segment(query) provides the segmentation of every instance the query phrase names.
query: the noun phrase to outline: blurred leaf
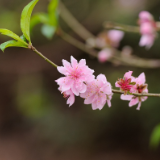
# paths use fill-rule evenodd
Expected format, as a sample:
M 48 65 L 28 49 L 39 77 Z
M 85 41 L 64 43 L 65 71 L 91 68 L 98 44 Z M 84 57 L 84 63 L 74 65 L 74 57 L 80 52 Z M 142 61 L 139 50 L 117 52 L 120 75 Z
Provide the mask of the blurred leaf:
M 34 8 L 36 4 L 39 0 L 35 0 L 31 1 L 27 6 L 26 5 L 22 12 L 21 17 L 21 29 L 26 39 L 30 42 L 31 42 L 30 35 L 30 20 L 33 9 Z
M 155 149 L 156 148 L 157 148 L 160 143 L 160 124 L 156 126 L 153 131 L 151 137 L 150 142 L 150 146 Z
M 58 0 L 51 0 L 51 2 L 49 4 L 48 9 L 48 13 L 51 14 L 54 12 L 55 12 L 56 8 L 57 10 L 58 4 Z
M 53 26 L 49 25 L 43 25 L 41 30 L 43 35 L 47 38 L 50 39 L 52 38 L 56 30 L 57 29 Z
M 14 41 L 16 40 L 12 40 L 8 41 L 4 43 L 3 42 L 0 46 L 0 49 L 4 52 L 5 49 L 9 47 L 19 47 L 28 48 L 26 44 L 25 46 L 22 42 Z
M 48 14 L 44 13 L 38 13 L 34 15 L 31 19 L 30 27 L 31 29 L 32 30 L 34 26 L 38 24 L 39 23 L 48 24 L 49 23 L 49 19 Z
M 26 45 L 28 44 L 24 41 L 17 35 L 11 31 L 7 29 L 0 29 L 0 33 L 4 35 L 8 36 Z
M 49 21 L 50 25 L 57 26 L 58 22 L 57 23 L 58 19 L 58 11 L 57 13 L 58 2 L 60 1 L 56 0 L 51 0 L 51 2 L 50 2 L 48 7 Z

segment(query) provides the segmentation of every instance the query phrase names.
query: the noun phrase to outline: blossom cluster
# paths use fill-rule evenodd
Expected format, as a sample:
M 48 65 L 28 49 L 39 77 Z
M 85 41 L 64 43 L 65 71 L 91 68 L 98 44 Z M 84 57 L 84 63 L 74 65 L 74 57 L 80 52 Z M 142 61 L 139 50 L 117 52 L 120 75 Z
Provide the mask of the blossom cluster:
M 90 69 L 86 64 L 86 60 L 85 59 L 81 59 L 78 64 L 76 59 L 72 56 L 71 57 L 71 63 L 65 60 L 62 60 L 63 64 L 63 66 L 59 67 L 57 67 L 58 71 L 64 75 L 66 77 L 62 77 L 56 80 L 56 81 L 59 86 L 59 88 L 58 88 L 67 100 L 67 105 L 68 103 L 70 107 L 75 101 L 75 96 L 79 96 L 83 98 L 84 98 L 84 103 L 87 104 L 92 104 L 92 108 L 93 110 L 97 109 L 101 110 L 106 103 L 106 101 L 109 107 L 111 106 L 111 99 L 113 94 L 111 85 L 107 80 L 105 76 L 106 75 L 101 74 L 96 77 L 96 79 L 94 75 L 93 76 L 94 70 Z
M 98 54 L 98 58 L 99 62 L 103 63 L 107 61 L 109 59 L 114 55 L 114 51 L 110 48 L 108 47 L 112 47 L 115 48 L 119 47 L 120 42 L 124 36 L 124 32 L 123 31 L 115 30 L 109 30 L 111 31 L 101 33 L 96 39 L 96 44 L 99 48 L 103 48 Z
M 127 100 L 131 102 L 129 102 L 129 107 L 133 106 L 134 105 L 138 104 L 137 110 L 140 110 L 141 102 L 145 101 L 148 98 L 145 96 L 137 97 L 133 95 L 128 95 L 134 93 L 139 93 L 143 94 L 144 93 L 148 93 L 148 88 L 147 90 L 148 85 L 146 84 L 145 83 L 146 79 L 145 81 L 145 75 L 146 74 L 142 73 L 136 78 L 132 76 L 133 71 L 128 71 L 130 72 L 126 72 L 123 79 L 118 79 L 120 80 L 116 81 L 115 86 L 120 88 L 123 92 L 124 90 L 124 94 L 121 95 L 121 99 L 123 100 Z
M 140 26 L 140 32 L 142 36 L 139 43 L 140 46 L 147 46 L 145 47 L 149 49 L 153 44 L 157 34 L 156 33 L 156 27 L 157 29 L 156 23 L 153 17 L 149 12 L 145 11 L 141 11 L 139 14 L 139 18 L 138 22 Z
M 86 64 L 86 60 L 85 59 L 81 59 L 78 64 L 76 59 L 72 56 L 71 57 L 71 63 L 65 60 L 62 60 L 63 64 L 63 66 L 56 67 L 61 74 L 65 75 L 62 77 L 56 80 L 56 81 L 59 86 L 59 91 L 65 96 L 63 97 L 67 99 L 67 105 L 68 103 L 70 107 L 75 101 L 75 96 L 79 96 L 84 99 L 84 104 L 91 104 L 93 111 L 97 109 L 101 110 L 104 106 L 107 103 L 110 108 L 111 106 L 111 101 L 113 93 L 112 92 L 112 87 L 111 85 L 103 74 L 99 74 L 96 78 L 93 74 L 94 70 L 90 69 Z M 130 101 L 129 105 L 130 107 L 134 105 L 138 104 L 137 110 L 139 110 L 141 105 L 141 102 L 146 100 L 148 98 L 145 96 L 140 96 L 138 97 L 130 94 L 135 93 L 148 93 L 147 84 L 145 84 L 145 74 L 141 73 L 137 78 L 132 76 L 132 71 L 130 71 L 125 73 L 124 78 L 118 80 L 115 84 L 115 86 L 121 88 L 119 89 L 125 92 L 121 95 L 121 99 L 124 100 L 128 100 Z

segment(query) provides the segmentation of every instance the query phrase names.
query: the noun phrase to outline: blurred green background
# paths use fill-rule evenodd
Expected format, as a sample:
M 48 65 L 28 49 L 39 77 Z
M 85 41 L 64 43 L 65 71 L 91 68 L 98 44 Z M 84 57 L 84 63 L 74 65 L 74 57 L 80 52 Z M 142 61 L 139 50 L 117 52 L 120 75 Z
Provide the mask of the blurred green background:
M 160 123 L 160 98 L 149 98 L 142 103 L 141 110 L 137 111 L 135 106 L 128 108 L 128 101 L 120 101 L 120 95 L 114 95 L 112 101 L 112 107 L 110 108 L 106 105 L 101 111 L 97 110 L 93 111 L 90 105 L 83 105 L 83 99 L 77 97 L 74 105 L 69 108 L 66 104 L 66 101 L 58 90 L 55 82 L 61 75 L 48 63 L 29 50 L 18 48 L 8 48 L 4 53 L 0 52 L 0 150 L 0 160 L 65 160 L 63 159 L 78 160 L 99 160 L 103 159 L 114 160 L 139 160 L 160 159 L 160 146 L 155 151 L 149 148 L 150 137 L 154 127 Z M 93 0 L 63 0 L 64 3 L 74 16 L 89 30 L 96 36 L 103 29 L 102 24 L 106 21 L 110 21 L 133 25 L 136 25 L 139 12 L 143 10 L 149 11 L 154 17 L 156 21 L 159 21 L 160 13 L 160 1 L 156 0 Z M 32 42 L 37 49 L 58 65 L 62 65 L 62 59 L 70 60 L 71 54 L 77 59 L 85 58 L 89 67 L 95 69 L 95 76 L 101 73 L 105 74 L 108 80 L 114 88 L 114 84 L 117 79 L 123 77 L 124 73 L 129 70 L 133 70 L 133 75 L 138 76 L 141 72 L 145 72 L 148 85 L 149 92 L 160 93 L 160 87 L 159 83 L 160 77 L 160 68 L 154 69 L 147 69 L 123 66 L 116 66 L 110 63 L 101 64 L 96 60 L 56 36 L 50 41 L 41 34 L 41 23 L 34 28 L 32 35 Z M 31 0 L 0 0 L 0 28 L 6 28 L 11 30 L 20 35 L 22 34 L 20 30 L 20 15 L 23 8 Z M 127 45 L 131 46 L 134 50 L 134 54 L 140 57 L 149 58 L 160 58 L 160 47 L 159 43 L 160 39 L 158 36 L 151 50 L 146 50 L 138 46 L 140 35 L 126 32 L 119 48 L 120 49 Z M 36 6 L 33 14 L 37 12 L 46 12 L 49 1 L 45 0 L 40 0 Z M 77 38 L 79 37 L 70 30 L 60 17 L 60 23 L 63 29 Z M 1 34 L 0 39 L 0 43 L 9 39 Z

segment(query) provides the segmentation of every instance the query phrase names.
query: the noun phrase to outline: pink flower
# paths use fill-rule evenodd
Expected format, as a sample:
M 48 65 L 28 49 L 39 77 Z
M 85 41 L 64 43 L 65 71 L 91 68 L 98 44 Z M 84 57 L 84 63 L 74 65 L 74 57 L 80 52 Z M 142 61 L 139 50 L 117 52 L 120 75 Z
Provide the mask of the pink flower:
M 64 77 L 62 77 L 56 80 L 57 84 L 60 86 L 62 93 L 66 91 L 71 90 L 73 93 L 74 94 L 78 96 L 80 92 L 81 93 L 84 93 L 86 91 L 87 87 L 86 88 L 86 83 L 92 81 L 94 78 L 94 74 L 93 76 L 94 70 L 92 70 L 86 65 L 86 61 L 85 59 L 81 59 L 79 63 L 77 61 L 72 55 L 71 57 L 71 64 L 67 61 L 66 60 L 62 60 L 64 67 L 57 67 L 58 71 L 66 76 Z
M 98 58 L 99 62 L 104 63 L 105 62 L 112 57 L 113 54 L 111 49 L 106 48 L 102 50 L 98 53 Z
M 111 101 L 110 103 L 113 94 L 112 91 L 111 84 L 108 82 L 107 81 L 106 77 L 102 74 L 101 74 L 97 76 L 97 79 L 94 79 L 92 82 L 88 83 L 87 84 L 87 89 L 85 93 L 80 94 L 81 97 L 86 99 L 85 100 L 84 103 L 87 104 L 92 104 L 92 109 L 94 110 L 98 109 L 101 110 L 104 106 L 107 101 L 109 107 L 111 107 Z
M 147 46 L 145 47 L 149 49 L 153 44 L 156 37 L 156 22 L 155 22 L 153 17 L 150 13 L 146 11 L 142 11 L 141 13 L 140 11 L 139 18 L 140 32 L 142 36 L 139 43 L 140 46 Z
M 126 100 L 130 101 L 129 103 L 129 107 L 133 106 L 134 105 L 138 104 L 137 110 L 140 110 L 141 104 L 141 102 L 145 101 L 148 97 L 145 96 L 137 97 L 133 95 L 126 95 L 122 94 L 121 97 L 122 100 Z M 145 84 L 145 74 L 143 73 L 141 73 L 138 78 L 135 79 L 136 83 L 136 88 L 134 92 L 135 93 L 148 93 L 147 84 Z
M 121 90 L 127 92 L 125 93 L 129 92 L 133 92 L 134 91 L 135 79 L 133 76 L 131 76 L 133 72 L 134 71 L 128 71 L 130 72 L 126 72 L 123 79 L 118 79 L 120 80 L 116 81 L 115 86 L 120 88 Z
M 108 32 L 108 37 L 111 42 L 112 47 L 118 47 L 120 42 L 124 36 L 124 32 L 123 31 L 115 30 L 111 30 L 109 31 Z

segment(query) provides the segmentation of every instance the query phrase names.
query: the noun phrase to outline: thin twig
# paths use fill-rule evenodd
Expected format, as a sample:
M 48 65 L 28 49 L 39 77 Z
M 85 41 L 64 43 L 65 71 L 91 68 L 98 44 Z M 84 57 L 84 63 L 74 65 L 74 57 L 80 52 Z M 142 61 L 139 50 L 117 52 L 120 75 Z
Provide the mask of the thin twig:
M 106 22 L 103 24 L 104 28 L 109 29 L 114 29 L 121 30 L 127 32 L 141 33 L 140 32 L 140 28 L 138 26 L 134 26 L 122 24 L 117 23 L 113 22 Z
M 58 67 L 58 66 L 46 57 L 34 47 L 32 45 L 31 49 L 41 57 L 49 63 L 56 68 Z
M 136 93 L 132 93 L 128 95 L 133 95 L 139 97 L 143 96 L 154 97 L 160 97 L 160 94 L 150 93 L 141 93 L 143 94 Z M 112 92 L 115 93 L 120 94 L 124 94 L 124 92 L 119 90 L 112 89 Z
M 46 57 L 34 47 L 32 45 L 30 49 L 34 51 L 36 53 L 42 58 L 48 62 L 49 63 L 56 68 L 59 67 L 57 65 Z M 160 94 L 148 93 L 139 94 L 137 93 L 132 93 L 129 95 L 133 95 L 138 97 L 142 96 L 155 97 L 160 97 Z M 119 90 L 112 89 L 112 92 L 118 94 L 124 94 L 124 92 Z
M 73 16 L 68 10 L 65 6 L 61 1 L 59 1 L 60 15 L 67 24 L 69 26 L 82 38 L 86 40 L 86 39 L 90 38 L 94 38 L 95 36 L 91 33 L 76 20 Z M 69 23 L 67 22 L 70 21 Z

